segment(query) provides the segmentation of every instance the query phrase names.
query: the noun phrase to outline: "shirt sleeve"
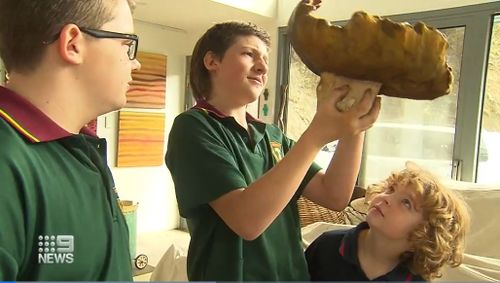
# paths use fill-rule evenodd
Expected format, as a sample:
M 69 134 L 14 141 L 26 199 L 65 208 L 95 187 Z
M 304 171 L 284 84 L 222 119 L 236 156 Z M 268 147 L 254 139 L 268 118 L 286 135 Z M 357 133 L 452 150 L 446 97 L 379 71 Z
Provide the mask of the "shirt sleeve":
M 26 240 L 25 233 L 25 228 L 26 224 L 24 219 L 22 185 L 15 177 L 23 173 L 16 170 L 11 163 L 0 155 L 0 237 L 0 281 L 15 281 L 19 274 L 24 257 L 25 244 Z
M 165 161 L 174 182 L 180 213 L 183 217 L 187 217 L 198 208 L 235 189 L 247 187 L 248 185 L 239 169 L 233 154 L 218 129 L 207 118 L 184 113 L 176 117 L 170 133 Z

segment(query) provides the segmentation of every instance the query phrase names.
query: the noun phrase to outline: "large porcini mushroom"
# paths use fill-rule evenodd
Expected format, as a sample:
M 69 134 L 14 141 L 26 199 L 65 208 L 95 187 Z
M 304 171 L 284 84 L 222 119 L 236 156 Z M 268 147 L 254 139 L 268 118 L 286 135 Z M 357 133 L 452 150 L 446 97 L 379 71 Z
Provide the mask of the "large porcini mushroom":
M 407 23 L 396 23 L 388 19 L 369 15 L 364 12 L 356 12 L 345 26 L 332 25 L 327 21 L 314 16 L 310 13 L 318 8 L 321 0 L 304 0 L 299 3 L 290 17 L 288 25 L 288 31 L 291 43 L 295 51 L 307 67 L 318 75 L 326 72 L 335 74 L 321 79 L 336 80 L 336 84 L 343 84 L 348 83 L 352 86 L 357 85 L 359 81 L 365 81 L 358 92 L 351 90 L 347 99 L 336 105 L 340 110 L 344 111 L 361 98 L 367 88 L 378 91 L 382 94 L 389 96 L 422 100 L 430 100 L 447 94 L 451 91 L 452 75 L 451 70 L 446 61 L 446 56 L 448 45 L 446 38 L 441 32 L 420 22 L 412 26 Z

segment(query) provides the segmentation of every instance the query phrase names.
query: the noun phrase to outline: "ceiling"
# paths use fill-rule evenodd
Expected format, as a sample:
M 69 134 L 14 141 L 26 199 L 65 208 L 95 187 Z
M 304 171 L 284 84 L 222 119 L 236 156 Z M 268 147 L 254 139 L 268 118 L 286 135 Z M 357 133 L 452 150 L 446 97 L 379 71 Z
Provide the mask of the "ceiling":
M 275 22 L 276 19 L 249 12 L 209 0 L 136 0 L 137 5 L 134 14 L 134 19 L 141 21 L 158 24 L 180 32 L 193 33 L 204 31 L 217 22 L 232 20 L 250 21 L 262 26 L 266 26 Z

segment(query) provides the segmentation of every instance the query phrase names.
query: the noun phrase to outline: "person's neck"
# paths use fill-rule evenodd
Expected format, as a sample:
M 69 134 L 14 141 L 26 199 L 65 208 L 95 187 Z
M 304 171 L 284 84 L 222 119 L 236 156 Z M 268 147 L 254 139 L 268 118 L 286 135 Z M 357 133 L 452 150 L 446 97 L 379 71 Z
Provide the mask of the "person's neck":
M 358 240 L 358 257 L 361 267 L 369 279 L 372 280 L 389 272 L 395 268 L 400 263 L 400 256 L 406 249 L 406 243 L 400 243 L 391 239 L 387 238 L 371 229 L 367 229 L 360 232 Z
M 241 106 L 235 105 L 231 101 L 219 98 L 220 97 L 216 96 L 206 101 L 213 106 L 218 110 L 224 114 L 224 115 L 233 117 L 237 122 L 239 124 L 244 128 L 248 130 L 248 124 L 246 118 L 246 105 Z
M 89 110 L 89 106 L 84 101 L 78 94 L 78 88 L 74 81 L 68 80 L 68 74 L 61 73 L 56 73 L 56 70 L 38 70 L 37 72 L 26 75 L 19 73 L 14 73 L 10 75 L 9 81 L 5 86 L 28 101 L 41 111 L 62 128 L 71 133 L 77 134 L 84 125 L 97 116 L 93 117 Z

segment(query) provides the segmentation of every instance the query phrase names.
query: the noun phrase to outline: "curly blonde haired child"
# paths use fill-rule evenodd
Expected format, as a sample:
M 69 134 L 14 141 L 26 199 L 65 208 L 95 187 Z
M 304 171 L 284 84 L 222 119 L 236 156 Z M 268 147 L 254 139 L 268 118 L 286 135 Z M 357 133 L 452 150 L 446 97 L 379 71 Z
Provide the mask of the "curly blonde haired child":
M 420 206 L 423 212 L 424 222 L 411 233 L 409 240 L 414 251 L 404 253 L 400 259 L 406 262 L 413 272 L 421 275 L 428 280 L 441 277 L 440 269 L 447 264 L 454 268 L 462 263 L 465 244 L 465 236 L 470 224 L 470 218 L 468 208 L 465 202 L 459 194 L 445 187 L 430 173 L 420 168 L 414 163 L 408 162 L 405 170 L 392 174 L 386 181 L 371 189 L 374 194 L 377 186 L 381 194 L 385 188 L 397 185 L 410 185 L 415 191 L 420 201 Z
M 461 196 L 442 185 L 432 174 L 409 162 L 404 170 L 392 173 L 385 181 L 368 187 L 366 198 L 369 204 L 366 221 L 347 231 L 334 231 L 326 232 L 313 242 L 306 252 L 311 280 L 342 280 L 413 281 L 430 280 L 441 277 L 441 269 L 446 265 L 453 267 L 460 265 L 463 259 L 465 236 L 470 224 L 468 208 Z

